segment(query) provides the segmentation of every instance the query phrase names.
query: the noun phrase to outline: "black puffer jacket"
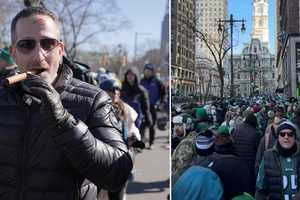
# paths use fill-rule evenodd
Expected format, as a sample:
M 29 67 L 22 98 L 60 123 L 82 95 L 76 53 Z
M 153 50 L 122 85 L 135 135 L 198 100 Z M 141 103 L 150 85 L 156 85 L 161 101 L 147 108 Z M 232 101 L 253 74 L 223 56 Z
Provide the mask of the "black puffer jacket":
M 255 186 L 255 178 L 256 180 L 255 173 L 255 162 L 257 149 L 260 139 L 259 135 L 255 127 L 252 126 L 244 122 L 243 123 L 235 128 L 232 134 L 232 136 L 234 144 L 235 154 L 239 157 L 246 161 L 250 171 L 251 183 L 252 187 L 253 186 L 252 190 L 250 194 L 254 196 Z
M 54 86 L 60 94 L 63 105 L 78 121 L 77 125 L 69 131 L 59 134 L 55 131 L 45 129 L 39 109 L 38 101 L 24 93 L 18 84 L 8 88 L 0 87 L 0 199 L 11 200 L 21 199 L 28 200 L 71 200 L 80 199 L 80 195 L 84 199 L 95 199 L 95 186 L 88 184 L 81 186 L 83 181 L 88 179 L 99 187 L 109 190 L 117 190 L 124 184 L 132 167 L 132 161 L 121 135 L 119 123 L 109 97 L 105 92 L 93 86 L 72 78 L 72 72 L 68 67 L 63 66 L 58 80 Z

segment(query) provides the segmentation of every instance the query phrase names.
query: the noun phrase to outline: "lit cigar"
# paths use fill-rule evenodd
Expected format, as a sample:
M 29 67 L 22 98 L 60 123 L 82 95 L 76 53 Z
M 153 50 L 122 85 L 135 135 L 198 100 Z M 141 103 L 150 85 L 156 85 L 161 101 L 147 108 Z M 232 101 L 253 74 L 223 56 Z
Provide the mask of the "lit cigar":
M 42 72 L 43 71 L 45 70 L 36 70 L 34 71 L 29 71 L 18 74 L 8 77 L 5 79 L 4 80 L 4 84 L 7 86 L 12 85 L 18 82 L 25 80 L 27 78 L 28 74 L 38 74 Z

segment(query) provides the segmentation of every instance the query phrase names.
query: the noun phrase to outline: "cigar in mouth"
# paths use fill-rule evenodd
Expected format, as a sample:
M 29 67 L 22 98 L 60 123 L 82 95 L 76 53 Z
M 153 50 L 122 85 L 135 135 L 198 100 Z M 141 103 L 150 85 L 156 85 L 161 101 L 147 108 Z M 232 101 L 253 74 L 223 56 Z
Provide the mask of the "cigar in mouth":
M 27 78 L 28 74 L 35 74 L 35 75 L 39 74 L 45 70 L 43 69 L 36 69 L 38 70 L 33 70 L 21 73 L 8 77 L 5 79 L 4 80 L 4 84 L 7 86 L 9 86 L 21 81 L 25 80 Z

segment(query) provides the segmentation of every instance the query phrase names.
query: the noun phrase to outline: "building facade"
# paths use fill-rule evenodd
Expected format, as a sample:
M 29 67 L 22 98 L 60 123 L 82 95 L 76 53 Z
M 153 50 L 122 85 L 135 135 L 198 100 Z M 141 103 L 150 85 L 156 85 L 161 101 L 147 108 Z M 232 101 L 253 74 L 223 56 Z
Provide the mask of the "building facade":
M 220 93 L 220 82 L 219 75 L 217 69 L 214 68 L 210 66 L 212 66 L 214 62 L 206 58 L 200 58 L 196 60 L 196 93 L 195 93 L 199 99 L 201 103 L 205 103 L 205 101 L 210 99 L 213 97 L 218 97 Z
M 277 49 L 276 58 L 277 80 L 277 91 L 283 92 L 286 96 L 293 97 L 299 97 L 300 95 L 300 44 L 300 0 L 277 0 L 276 3 L 277 32 Z
M 276 90 L 275 84 L 276 80 L 275 56 L 271 52 L 269 46 L 269 29 L 268 16 L 269 4 L 268 0 L 253 0 L 252 5 L 253 9 L 252 16 L 252 29 L 251 38 L 250 42 L 245 44 L 240 55 L 234 55 L 233 59 L 234 71 L 235 72 L 234 77 L 235 82 L 234 85 L 235 94 L 238 96 L 246 96 L 257 95 L 266 93 L 270 94 Z
M 195 34 L 193 30 L 195 26 L 195 0 L 172 0 L 171 3 L 171 61 L 172 91 L 173 94 L 179 94 L 183 95 L 194 94 L 195 92 L 196 79 L 195 78 Z
M 220 33 L 219 35 L 218 28 L 219 20 L 225 20 L 227 17 L 227 9 L 228 5 L 227 0 L 196 0 L 196 16 L 197 30 L 202 33 L 207 35 L 207 39 L 211 44 L 213 43 L 218 44 L 221 38 Z M 196 65 L 198 69 L 196 71 L 200 74 L 196 74 L 197 79 L 201 78 L 205 74 L 211 74 L 205 72 L 207 71 L 214 72 L 214 79 L 217 75 L 217 81 L 214 81 L 214 83 L 219 83 L 219 76 L 217 72 L 217 67 L 213 56 L 211 52 L 203 40 L 196 38 Z M 212 93 L 211 96 L 220 96 L 220 85 L 213 84 L 213 85 L 209 84 L 212 88 L 208 90 Z M 205 88 L 208 84 L 209 77 L 205 79 L 201 79 L 204 85 L 204 86 L 199 85 L 198 87 Z M 227 66 L 225 61 L 223 65 L 227 72 Z M 225 76 L 224 78 L 225 83 L 229 82 L 228 81 Z M 201 69 L 205 70 L 202 73 Z M 208 66 L 204 66 L 205 63 Z M 228 59 L 226 57 L 224 60 Z M 209 60 L 209 62 L 206 61 Z
M 161 27 L 161 41 L 160 45 L 161 55 L 161 65 L 165 66 L 165 64 L 168 69 L 169 55 L 169 1 L 167 1 L 166 12 L 163 19 Z
M 240 55 L 234 55 L 233 59 L 235 75 L 235 93 L 237 96 L 241 96 L 245 97 L 248 96 L 274 92 L 276 88 L 274 83 L 276 79 L 275 74 L 276 69 L 275 66 L 275 55 L 271 54 L 268 48 L 258 39 L 252 37 L 251 42 L 245 45 Z

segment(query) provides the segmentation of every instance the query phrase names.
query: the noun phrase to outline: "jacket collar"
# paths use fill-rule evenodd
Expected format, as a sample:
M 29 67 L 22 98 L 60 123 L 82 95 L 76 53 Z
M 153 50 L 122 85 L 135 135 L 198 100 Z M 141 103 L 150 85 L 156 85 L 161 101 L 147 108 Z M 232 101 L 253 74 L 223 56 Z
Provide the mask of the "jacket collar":
M 63 91 L 69 84 L 73 76 L 73 73 L 70 67 L 65 64 L 61 64 L 61 65 L 58 72 L 58 76 L 54 84 L 54 87 L 59 93 Z

